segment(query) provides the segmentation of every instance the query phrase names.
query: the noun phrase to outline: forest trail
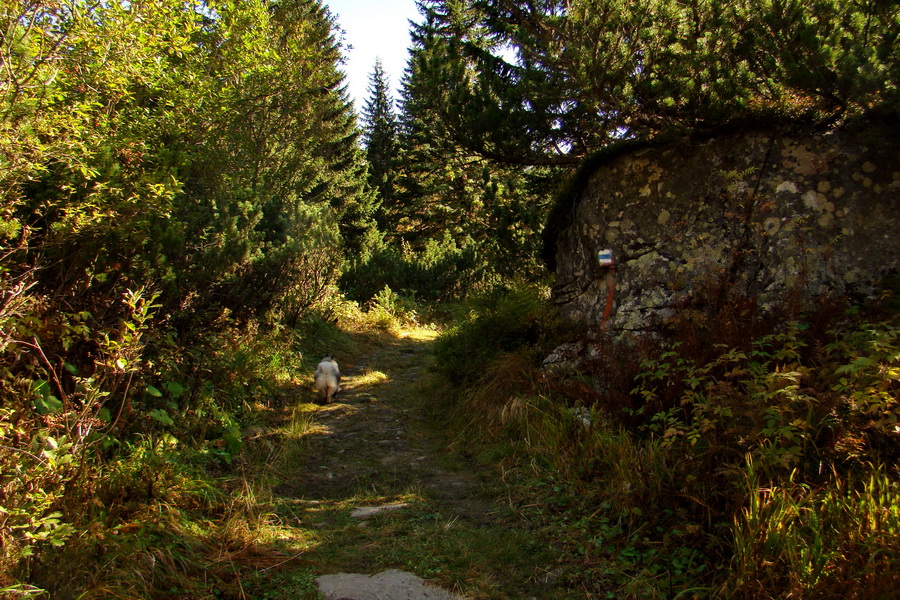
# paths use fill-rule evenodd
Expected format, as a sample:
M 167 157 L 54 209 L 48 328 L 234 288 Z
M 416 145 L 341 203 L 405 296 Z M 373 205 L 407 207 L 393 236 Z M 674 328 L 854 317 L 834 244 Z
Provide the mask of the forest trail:
M 357 358 L 338 359 L 343 376 L 341 392 L 331 405 L 301 404 L 298 415 L 306 429 L 301 446 L 284 459 L 272 489 L 280 515 L 289 515 L 294 527 L 305 534 L 306 546 L 302 560 L 307 566 L 307 578 L 338 573 L 376 574 L 393 569 L 404 570 L 466 598 L 517 598 L 544 597 L 532 589 L 542 565 L 547 565 L 546 550 L 517 523 L 495 472 L 479 472 L 464 452 L 450 450 L 449 429 L 433 406 L 440 383 L 426 368 L 436 333 L 418 328 L 393 337 L 382 337 Z M 272 598 L 299 597 L 272 593 Z M 321 597 L 308 591 L 304 598 Z M 403 598 L 432 598 L 412 595 Z

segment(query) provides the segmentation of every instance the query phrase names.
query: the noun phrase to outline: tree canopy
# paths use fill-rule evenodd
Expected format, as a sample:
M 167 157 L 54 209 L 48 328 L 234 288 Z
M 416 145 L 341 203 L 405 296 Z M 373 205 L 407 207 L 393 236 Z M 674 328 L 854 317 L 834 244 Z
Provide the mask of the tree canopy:
M 367 186 L 365 159 L 358 145 L 355 118 L 338 66 L 342 59 L 331 15 L 317 0 L 283 0 L 276 2 L 201 2 L 85 3 L 76 0 L 70 3 L 4 2 L 6 29 L 3 39 L 2 137 L 12 159 L 0 165 L 4 242 L 13 254 L 13 272 L 42 260 L 38 279 L 46 288 L 80 294 L 154 283 L 167 307 L 195 311 L 211 301 L 249 315 L 270 309 L 297 291 L 308 239 L 329 222 L 338 224 L 345 244 L 358 249 L 373 223 L 374 199 Z
M 462 146 L 485 157 L 512 164 L 574 164 L 590 152 L 623 138 L 652 138 L 665 133 L 711 129 L 735 122 L 800 120 L 812 124 L 828 124 L 862 115 L 896 111 L 898 99 L 898 34 L 900 30 L 900 8 L 894 2 L 827 0 L 737 0 L 725 3 L 708 0 L 539 0 L 424 0 L 420 4 L 425 18 L 416 35 L 424 49 L 415 59 L 422 80 L 427 81 L 431 93 L 421 98 L 443 121 L 446 134 Z
M 398 126 L 394 101 L 391 95 L 389 80 L 383 68 L 382 62 L 378 58 L 370 76 L 369 97 L 365 103 L 362 114 L 363 138 L 369 170 L 369 185 L 378 192 L 379 211 L 379 225 L 383 230 L 389 226 L 388 216 L 396 207 L 396 192 L 395 188 L 396 170 L 399 165 L 398 156 Z

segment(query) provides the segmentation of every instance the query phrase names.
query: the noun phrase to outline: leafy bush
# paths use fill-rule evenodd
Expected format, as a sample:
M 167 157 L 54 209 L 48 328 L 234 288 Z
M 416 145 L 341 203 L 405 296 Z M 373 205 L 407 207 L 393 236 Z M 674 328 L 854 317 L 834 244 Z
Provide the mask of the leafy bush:
M 328 331 L 333 326 L 322 323 L 295 334 L 281 328 L 250 323 L 243 327 L 221 322 L 218 330 L 196 336 L 190 348 L 177 347 L 149 327 L 153 306 L 137 293 L 124 300 L 134 305 L 134 317 L 122 325 L 119 336 L 82 332 L 103 342 L 91 377 L 67 370 L 33 369 L 33 382 L 22 382 L 24 397 L 9 396 L 0 412 L 0 489 L 3 493 L 0 505 L 0 586 L 39 586 L 60 599 L 79 589 L 94 589 L 98 597 L 129 597 L 124 590 L 141 589 L 146 592 L 133 597 L 149 597 L 163 586 L 187 585 L 185 579 L 217 581 L 220 576 L 209 557 L 218 526 L 210 522 L 233 501 L 215 492 L 214 478 L 232 473 L 244 463 L 248 429 L 265 424 L 284 406 L 302 397 L 301 375 L 312 371 L 305 356 L 317 352 L 312 331 Z M 18 342 L 14 340 L 0 355 L 0 368 L 9 368 Z M 101 568 L 84 569 L 84 557 L 106 552 Z M 6 377 L 0 383 L 7 389 L 17 381 Z M 154 556 L 167 566 L 152 569 Z M 32 316 L 27 322 L 34 328 L 38 323 Z
M 747 350 L 721 347 L 719 356 L 704 365 L 679 354 L 677 342 L 663 349 L 657 358 L 644 359 L 634 392 L 642 398 L 641 412 L 650 419 L 645 428 L 665 444 L 697 456 L 726 449 L 733 454 L 731 460 L 721 456 L 717 461 L 724 463 L 751 452 L 757 471 L 775 479 L 793 471 L 810 475 L 820 471 L 822 459 L 849 461 L 861 465 L 895 458 L 893 453 L 886 455 L 884 441 L 893 437 L 900 415 L 898 400 L 898 329 L 891 323 L 863 323 L 854 329 L 832 331 L 826 340 L 812 339 L 807 324 L 789 323 L 782 332 L 755 340 Z
M 555 310 L 550 303 L 545 290 L 523 285 L 507 291 L 500 291 L 471 300 L 462 306 L 468 311 L 459 315 L 456 325 L 444 332 L 438 339 L 435 349 L 437 369 L 454 382 L 472 382 L 483 374 L 493 360 L 503 354 L 526 348 L 533 358 L 542 357 L 553 348 L 548 347 L 563 329 Z
M 10 150 L 0 166 L 0 395 L 0 588 L 19 585 L 63 543 L 115 525 L 112 508 L 100 524 L 91 521 L 108 501 L 150 506 L 191 504 L 194 500 L 160 492 L 152 468 L 141 468 L 134 481 L 117 470 L 118 465 L 183 461 L 187 478 L 206 478 L 239 462 L 244 426 L 297 389 L 289 378 L 300 369 L 302 342 L 278 329 L 278 322 L 300 323 L 334 295 L 345 248 L 357 250 L 372 228 L 371 201 L 351 103 L 341 90 L 340 49 L 332 17 L 320 2 L 208 2 L 92 3 L 76 0 L 70 3 L 5 2 L 2 11 L 9 25 L 0 43 L 4 74 L 0 92 L 0 143 Z
M 367 303 L 387 287 L 406 297 L 413 298 L 421 302 L 433 302 L 463 298 L 484 283 L 476 262 L 475 250 L 458 247 L 455 242 L 446 237 L 442 240 L 428 240 L 423 249 L 417 251 L 407 246 L 397 247 L 382 245 L 363 260 L 351 265 L 342 278 L 341 288 L 345 289 L 348 297 L 361 303 Z

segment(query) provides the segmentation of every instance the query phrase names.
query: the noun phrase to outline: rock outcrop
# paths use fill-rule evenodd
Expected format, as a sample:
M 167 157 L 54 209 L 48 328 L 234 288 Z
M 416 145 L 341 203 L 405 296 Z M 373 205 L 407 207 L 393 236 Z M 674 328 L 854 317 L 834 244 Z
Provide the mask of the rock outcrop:
M 605 325 L 611 333 L 652 330 L 686 304 L 703 305 L 707 294 L 752 300 L 765 311 L 792 297 L 807 300 L 836 295 L 871 297 L 886 278 L 897 275 L 900 256 L 900 143 L 893 129 L 873 128 L 806 136 L 760 133 L 732 134 L 696 143 L 684 142 L 632 151 L 607 161 L 592 173 L 574 209 L 570 225 L 558 236 L 556 250 L 557 285 L 553 294 L 567 317 L 596 331 Z M 614 267 L 601 254 L 611 249 Z

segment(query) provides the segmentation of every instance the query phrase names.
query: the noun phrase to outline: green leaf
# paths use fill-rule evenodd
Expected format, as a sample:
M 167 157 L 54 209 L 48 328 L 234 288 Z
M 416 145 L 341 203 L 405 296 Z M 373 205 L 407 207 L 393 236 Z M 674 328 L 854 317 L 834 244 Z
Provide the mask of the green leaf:
M 37 396 L 34 400 L 34 406 L 36 411 L 40 414 L 44 415 L 56 412 L 63 408 L 63 403 L 51 393 L 49 382 L 41 379 L 34 382 L 34 391 Z
M 835 372 L 836 374 L 851 373 L 855 373 L 861 371 L 866 368 L 877 364 L 876 360 L 866 357 L 859 357 L 850 364 L 839 367 Z
M 172 397 L 177 399 L 183 394 L 184 390 L 183 386 L 176 382 L 166 382 L 163 386 L 172 396 Z
M 147 413 L 151 418 L 164 425 L 169 426 L 174 425 L 174 422 L 165 410 L 161 409 L 156 409 Z
M 152 396 L 155 397 L 162 397 L 162 392 L 154 386 L 148 385 L 146 389 L 147 393 Z
M 235 454 L 240 451 L 243 443 L 240 429 L 236 425 L 231 425 L 227 427 L 226 431 L 223 435 L 223 439 L 225 442 L 227 451 L 231 454 Z
M 39 395 L 43 397 L 49 396 L 51 393 L 50 386 L 48 381 L 43 379 L 39 379 L 34 382 L 33 387 L 34 391 Z

